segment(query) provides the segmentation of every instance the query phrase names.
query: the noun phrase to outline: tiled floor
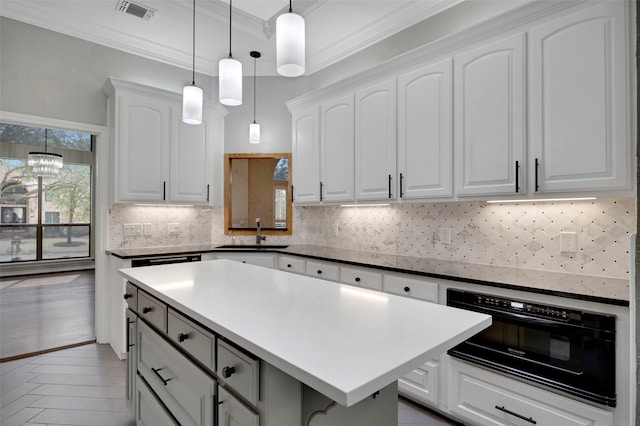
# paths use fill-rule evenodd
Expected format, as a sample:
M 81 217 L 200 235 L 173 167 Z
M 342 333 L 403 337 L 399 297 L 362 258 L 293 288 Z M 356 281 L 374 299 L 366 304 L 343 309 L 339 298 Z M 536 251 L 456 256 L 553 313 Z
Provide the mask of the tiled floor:
M 110 346 L 92 344 L 0 364 L 0 422 L 1 426 L 28 425 L 95 425 L 132 426 L 134 421 L 125 404 L 125 363 L 117 359 Z M 422 407 L 404 399 L 400 399 L 398 407 L 398 426 L 444 426 L 456 424 L 430 412 Z

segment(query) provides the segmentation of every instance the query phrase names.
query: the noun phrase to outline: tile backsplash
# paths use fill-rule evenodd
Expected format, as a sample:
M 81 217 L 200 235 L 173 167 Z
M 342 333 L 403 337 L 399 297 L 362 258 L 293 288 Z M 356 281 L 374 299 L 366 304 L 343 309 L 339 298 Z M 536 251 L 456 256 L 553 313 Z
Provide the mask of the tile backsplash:
M 294 235 L 289 237 L 268 237 L 268 243 L 310 244 L 341 248 L 485 264 L 629 279 L 629 236 L 636 230 L 635 199 L 630 198 L 606 198 L 589 201 L 572 201 L 489 204 L 482 202 L 451 202 L 416 204 L 396 204 L 383 207 L 358 207 L 320 206 L 294 207 Z M 115 205 L 110 210 L 110 248 L 132 248 L 231 243 L 230 237 L 223 234 L 223 209 L 204 207 L 162 207 Z M 127 223 L 151 223 L 151 236 L 124 237 L 123 229 Z M 575 242 L 575 249 L 561 244 L 561 232 Z M 179 235 L 168 235 L 169 223 L 179 223 Z M 252 236 L 235 237 L 239 243 L 251 244 Z

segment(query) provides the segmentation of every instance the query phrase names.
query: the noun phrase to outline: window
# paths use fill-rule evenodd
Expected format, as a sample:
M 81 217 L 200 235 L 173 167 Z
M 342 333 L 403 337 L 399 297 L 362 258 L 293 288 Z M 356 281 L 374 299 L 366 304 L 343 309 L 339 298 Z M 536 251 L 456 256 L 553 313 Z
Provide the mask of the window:
M 89 257 L 92 252 L 91 226 L 92 218 L 92 182 L 94 155 L 92 151 L 93 137 L 89 134 L 53 129 L 47 131 L 47 146 L 49 151 L 63 155 L 64 165 L 57 178 L 42 179 L 34 175 L 25 161 L 29 151 L 37 151 L 34 145 L 44 146 L 45 129 L 0 123 L 0 145 L 9 156 L 0 158 L 0 207 L 2 216 L 0 226 L 0 263 L 40 260 Z

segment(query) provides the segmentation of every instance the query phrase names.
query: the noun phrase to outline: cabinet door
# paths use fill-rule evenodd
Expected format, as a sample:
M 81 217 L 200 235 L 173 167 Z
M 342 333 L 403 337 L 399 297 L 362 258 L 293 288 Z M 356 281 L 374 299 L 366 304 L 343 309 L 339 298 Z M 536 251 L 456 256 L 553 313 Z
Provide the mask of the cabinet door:
M 292 114 L 292 167 L 293 199 L 294 203 L 318 203 L 320 200 L 320 143 L 319 120 L 319 112 L 318 108 L 313 108 L 306 111 Z
M 531 86 L 530 95 L 532 156 L 540 163 L 532 180 L 537 191 L 584 190 L 597 189 L 618 189 L 629 187 L 629 164 L 630 154 L 626 118 L 629 93 L 625 89 L 625 71 L 628 67 L 625 34 L 624 2 L 607 2 L 577 13 L 562 17 L 533 28 L 530 33 L 531 58 L 530 63 Z
M 524 165 L 524 34 L 517 34 L 507 38 L 471 49 L 454 57 L 454 146 L 456 170 L 456 191 L 458 195 L 507 194 L 521 193 L 520 170 Z
M 396 83 L 396 79 L 391 79 L 359 91 L 355 95 L 355 146 L 356 200 L 385 200 L 396 199 Z
M 259 426 L 259 416 L 231 395 L 223 387 L 219 387 L 218 414 L 218 426 Z
M 345 202 L 354 201 L 354 95 L 349 95 L 321 105 L 321 159 L 320 163 L 321 169 L 321 186 L 320 201 L 335 202 Z
M 192 125 L 183 123 L 180 115 L 175 114 L 173 119 L 174 127 L 174 134 L 171 146 L 171 159 L 170 180 L 169 201 L 183 203 L 206 204 L 210 203 L 211 196 L 212 174 L 212 164 L 214 160 L 212 153 L 212 138 L 208 135 L 210 122 L 204 119 L 201 125 Z
M 452 69 L 451 60 L 447 60 L 401 75 L 398 79 L 398 163 L 399 197 L 403 199 L 415 199 L 452 196 Z
M 116 170 L 117 187 L 116 202 L 163 202 L 166 198 L 166 185 L 168 178 L 167 172 L 169 167 L 169 142 L 171 135 L 171 108 L 169 104 L 150 97 L 129 93 L 118 95 L 117 117 Z
M 136 387 L 137 365 L 137 346 L 136 342 L 137 330 L 137 315 L 128 308 L 126 311 L 126 320 L 127 324 L 126 333 L 127 356 L 126 361 L 126 402 L 127 406 L 132 413 L 136 413 L 135 400 L 136 402 Z

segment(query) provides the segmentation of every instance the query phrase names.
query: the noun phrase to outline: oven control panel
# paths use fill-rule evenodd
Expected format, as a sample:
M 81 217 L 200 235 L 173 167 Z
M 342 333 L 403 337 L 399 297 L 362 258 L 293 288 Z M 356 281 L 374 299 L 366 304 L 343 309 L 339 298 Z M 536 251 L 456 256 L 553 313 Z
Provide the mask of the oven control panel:
M 550 317 L 564 319 L 570 319 L 581 320 L 581 313 L 563 308 L 552 306 L 534 304 L 522 301 L 480 294 L 476 294 L 475 305 L 482 305 L 499 307 L 503 309 L 514 311 L 518 311 Z

